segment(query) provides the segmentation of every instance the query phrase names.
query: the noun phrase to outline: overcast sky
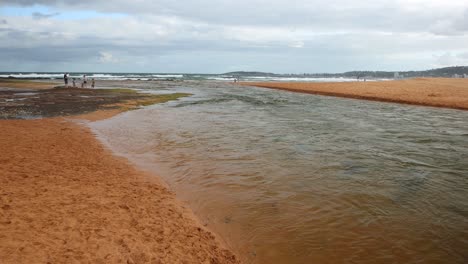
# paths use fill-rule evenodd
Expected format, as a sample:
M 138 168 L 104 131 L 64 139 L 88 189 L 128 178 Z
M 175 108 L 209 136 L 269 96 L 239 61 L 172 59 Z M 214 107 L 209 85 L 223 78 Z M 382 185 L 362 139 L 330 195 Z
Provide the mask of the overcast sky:
M 285 73 L 326 72 L 340 72 L 352 70 L 415 70 L 458 65 L 468 65 L 468 1 L 460 0 L 364 0 L 360 1 L 338 0 L 183 0 L 137 0 L 129 1 L 71 0 L 0 0 L 0 71 L 51 71 L 158 72 L 217 73 L 240 70 Z

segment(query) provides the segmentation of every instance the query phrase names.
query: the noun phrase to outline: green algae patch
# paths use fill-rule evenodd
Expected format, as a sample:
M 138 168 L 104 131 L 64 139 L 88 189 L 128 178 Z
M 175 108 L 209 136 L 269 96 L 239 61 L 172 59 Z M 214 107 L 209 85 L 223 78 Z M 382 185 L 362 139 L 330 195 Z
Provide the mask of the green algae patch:
M 9 78 L 0 78 L 0 83 L 30 83 L 33 81 L 29 80 L 21 79 Z
M 137 94 L 138 92 L 139 91 L 127 88 L 113 88 L 111 89 L 94 89 L 94 90 L 105 93 L 110 93 L 127 94 Z
M 169 101 L 178 100 L 179 98 L 191 96 L 193 94 L 185 93 L 175 93 L 171 94 L 167 94 L 157 95 L 153 95 L 146 99 L 145 99 L 141 102 L 140 103 L 141 106 L 146 106 L 159 103 L 164 103 Z
M 193 94 L 185 93 L 172 93 L 174 94 L 170 94 L 152 95 L 144 94 L 142 98 L 135 99 L 127 101 L 126 103 L 122 103 L 114 106 L 118 106 L 119 109 L 124 112 L 126 111 L 130 111 L 139 109 L 143 107 L 166 102 L 176 100 L 183 97 L 191 96 Z M 107 106 L 109 107 L 113 107 L 112 104 L 111 106 Z M 141 95 L 143 94 L 139 94 L 137 95 Z

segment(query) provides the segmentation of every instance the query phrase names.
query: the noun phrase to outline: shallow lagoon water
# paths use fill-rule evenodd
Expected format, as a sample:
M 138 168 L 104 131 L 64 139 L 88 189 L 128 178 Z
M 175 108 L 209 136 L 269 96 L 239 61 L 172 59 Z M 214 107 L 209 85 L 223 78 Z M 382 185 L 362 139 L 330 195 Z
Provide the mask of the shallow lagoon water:
M 468 126 L 468 112 L 448 109 L 413 106 L 320 96 L 210 82 L 183 82 L 170 84 L 139 84 L 136 88 L 156 93 L 175 92 L 188 92 L 195 95 L 187 98 L 126 113 L 90 125 L 112 149 L 140 166 L 161 176 L 179 196 L 186 201 L 205 224 L 220 235 L 231 248 L 247 263 L 465 263 L 468 259 Z

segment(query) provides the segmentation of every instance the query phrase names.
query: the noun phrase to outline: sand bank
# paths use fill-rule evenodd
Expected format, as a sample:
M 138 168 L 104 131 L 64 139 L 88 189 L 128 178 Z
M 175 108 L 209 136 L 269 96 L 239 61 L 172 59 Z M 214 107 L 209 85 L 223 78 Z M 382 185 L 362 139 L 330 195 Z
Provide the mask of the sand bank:
M 260 87 L 323 95 L 380 101 L 392 102 L 410 104 L 461 109 L 468 110 L 468 79 L 427 78 L 418 78 L 414 79 L 393 81 L 363 82 L 318 83 L 287 82 L 243 82 L 242 85 L 256 86 Z
M 84 262 L 99 263 L 237 263 L 236 258 L 227 250 L 223 249 L 213 235 L 199 224 L 189 211 L 179 204 L 171 192 L 153 176 L 137 171 L 124 160 L 115 157 L 100 145 L 88 129 L 60 118 L 37 120 L 1 120 L 0 147 L 2 151 L 0 158 L 0 257 L 2 263 L 80 263 Z

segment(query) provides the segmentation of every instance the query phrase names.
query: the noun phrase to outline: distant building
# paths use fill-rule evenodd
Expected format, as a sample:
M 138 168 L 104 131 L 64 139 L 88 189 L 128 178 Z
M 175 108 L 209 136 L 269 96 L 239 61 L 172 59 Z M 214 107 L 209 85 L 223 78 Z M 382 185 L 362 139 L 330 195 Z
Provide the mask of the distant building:
M 394 79 L 399 79 L 399 72 L 395 72 L 394 75 Z
M 464 78 L 468 78 L 468 74 L 464 74 Z
M 457 74 L 453 74 L 453 76 L 451 77 L 455 78 L 459 78 L 459 75 Z

